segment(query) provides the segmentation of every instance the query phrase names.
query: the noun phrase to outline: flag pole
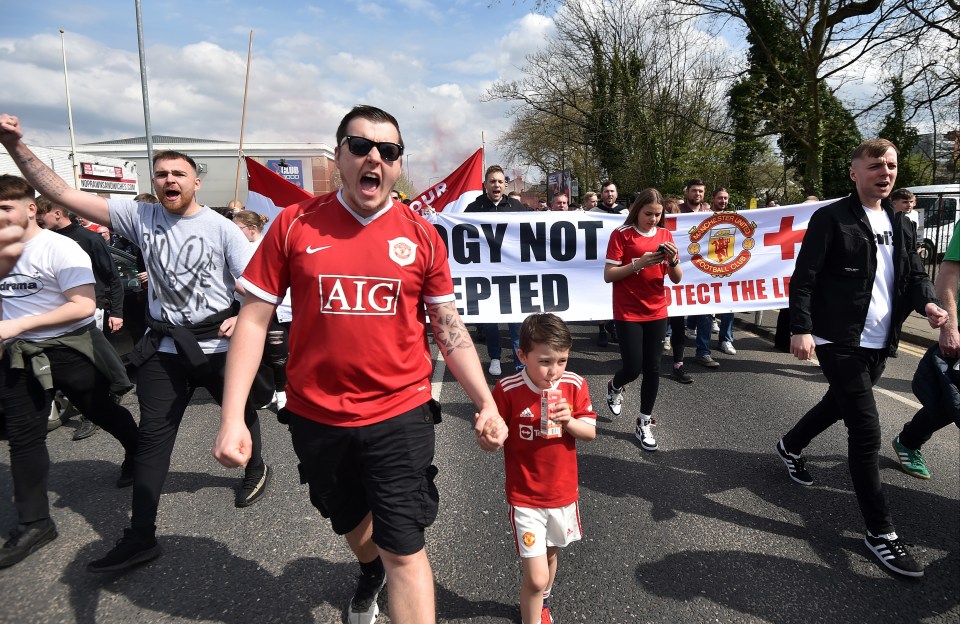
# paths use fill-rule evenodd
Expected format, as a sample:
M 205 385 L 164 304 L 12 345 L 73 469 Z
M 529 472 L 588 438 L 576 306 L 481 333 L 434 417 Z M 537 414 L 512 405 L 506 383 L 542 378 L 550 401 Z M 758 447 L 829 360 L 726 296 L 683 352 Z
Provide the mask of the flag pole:
M 66 99 L 68 115 L 68 123 L 71 146 L 71 155 L 73 176 L 76 190 L 80 190 L 79 165 L 75 141 L 74 126 L 67 68 L 67 61 L 65 49 L 64 29 L 59 29 L 61 40 L 66 95 Z
M 484 131 L 481 131 L 481 146 L 482 144 L 481 151 L 482 149 L 481 156 L 481 167 L 483 172 L 487 171 L 486 170 L 485 159 L 485 136 Z
M 138 42 L 139 63 L 140 67 L 142 99 L 144 113 L 145 137 L 147 152 L 147 165 L 149 169 L 149 174 L 148 179 L 153 181 L 153 140 L 149 104 L 146 62 L 144 48 L 144 39 L 142 21 L 141 0 L 136 0 L 135 4 Z
M 248 91 L 252 51 L 253 31 L 251 29 L 249 37 L 248 52 L 244 93 L 243 100 L 240 134 L 238 149 L 238 155 L 236 181 L 235 187 L 234 202 L 238 201 L 241 167 L 243 160 L 243 142 Z

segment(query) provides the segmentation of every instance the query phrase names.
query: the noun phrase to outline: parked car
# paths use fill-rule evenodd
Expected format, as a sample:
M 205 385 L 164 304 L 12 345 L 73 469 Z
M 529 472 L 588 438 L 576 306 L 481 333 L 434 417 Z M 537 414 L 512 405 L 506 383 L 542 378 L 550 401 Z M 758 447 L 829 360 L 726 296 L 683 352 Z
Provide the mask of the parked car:
M 920 222 L 918 233 L 918 242 L 921 254 L 925 260 L 941 260 L 946 250 L 954 230 L 960 208 L 960 184 L 945 184 L 908 187 L 916 197 L 916 209 Z

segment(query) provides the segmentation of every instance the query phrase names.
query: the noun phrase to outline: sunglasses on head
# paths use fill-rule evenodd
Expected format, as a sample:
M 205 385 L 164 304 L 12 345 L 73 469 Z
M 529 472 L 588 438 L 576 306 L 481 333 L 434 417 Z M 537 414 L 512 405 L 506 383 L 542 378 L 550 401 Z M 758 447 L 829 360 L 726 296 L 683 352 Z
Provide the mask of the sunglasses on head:
M 362 137 L 346 136 L 340 142 L 341 147 L 345 142 L 351 154 L 359 157 L 366 156 L 375 145 L 383 161 L 395 161 L 402 155 L 404 147 L 399 144 L 391 142 L 374 142 Z

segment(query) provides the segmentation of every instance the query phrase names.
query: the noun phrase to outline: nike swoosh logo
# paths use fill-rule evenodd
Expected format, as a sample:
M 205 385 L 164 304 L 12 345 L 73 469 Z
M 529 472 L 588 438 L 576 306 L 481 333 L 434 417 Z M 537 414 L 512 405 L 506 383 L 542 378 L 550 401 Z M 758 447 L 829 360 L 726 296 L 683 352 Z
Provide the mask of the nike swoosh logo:
M 315 248 L 309 245 L 306 249 L 306 253 L 309 254 L 313 254 L 320 251 L 330 248 L 332 246 L 327 246 L 317 247 Z
M 45 370 L 51 367 L 48 365 L 47 365 L 40 367 L 37 372 Z

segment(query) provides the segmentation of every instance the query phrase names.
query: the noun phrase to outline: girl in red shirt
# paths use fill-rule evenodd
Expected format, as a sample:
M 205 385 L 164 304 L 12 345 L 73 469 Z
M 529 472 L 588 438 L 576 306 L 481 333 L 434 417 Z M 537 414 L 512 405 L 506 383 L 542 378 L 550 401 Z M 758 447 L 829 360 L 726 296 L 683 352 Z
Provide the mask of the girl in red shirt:
M 613 315 L 619 336 L 622 367 L 608 383 L 608 407 L 615 416 L 621 414 L 624 386 L 642 375 L 640 394 L 640 409 L 635 434 L 644 450 L 655 451 L 658 447 L 651 430 L 653 424 L 652 413 L 659 387 L 659 364 L 667 323 L 667 308 L 663 278 L 668 275 L 673 283 L 678 283 L 682 277 L 677 248 L 669 231 L 657 227 L 663 216 L 663 197 L 657 189 L 649 188 L 641 192 L 631 206 L 624 225 L 614 230 L 609 240 L 604 271 L 604 282 L 613 283 Z

